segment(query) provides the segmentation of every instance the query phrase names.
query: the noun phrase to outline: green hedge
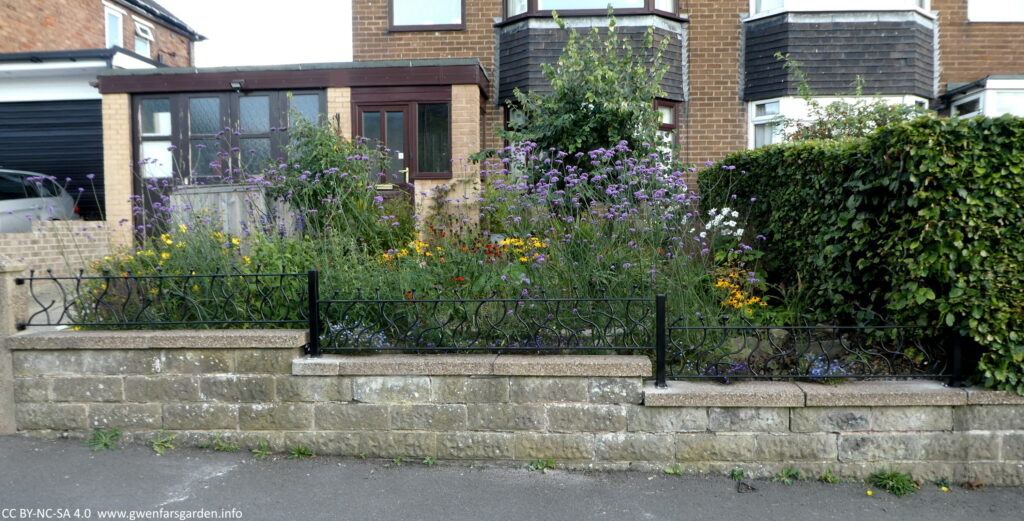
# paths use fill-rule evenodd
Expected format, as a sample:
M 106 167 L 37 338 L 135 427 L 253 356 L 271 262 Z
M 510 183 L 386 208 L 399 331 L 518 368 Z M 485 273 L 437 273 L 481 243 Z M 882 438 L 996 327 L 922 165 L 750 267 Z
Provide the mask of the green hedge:
M 973 339 L 985 348 L 979 367 L 987 386 L 1024 393 L 1024 119 L 1009 117 L 964 120 L 925 118 L 886 127 L 865 138 L 845 141 L 811 141 L 776 145 L 730 155 L 720 163 L 736 167 L 704 169 L 699 183 L 710 201 L 726 196 L 757 197 L 750 227 L 768 235 L 766 265 L 774 281 L 795 284 L 798 279 L 808 289 L 810 305 L 821 314 L 863 319 L 876 313 L 899 323 L 941 325 Z

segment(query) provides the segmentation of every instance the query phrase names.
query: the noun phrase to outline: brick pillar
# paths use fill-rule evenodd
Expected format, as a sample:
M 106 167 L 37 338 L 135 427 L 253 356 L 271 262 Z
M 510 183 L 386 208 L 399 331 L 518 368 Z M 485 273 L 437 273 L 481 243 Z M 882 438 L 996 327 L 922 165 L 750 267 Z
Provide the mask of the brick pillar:
M 477 201 L 480 187 L 480 166 L 469 162 L 469 157 L 482 149 L 481 137 L 482 133 L 481 108 L 482 98 L 478 85 L 452 85 L 451 119 L 452 180 L 415 180 L 416 214 L 422 223 L 432 212 L 433 196 L 437 187 L 444 186 L 449 188 L 446 198 L 459 203 L 450 207 L 455 211 L 463 214 L 475 224 L 479 214 Z
M 24 266 L 5 257 L 0 254 L 0 435 L 11 434 L 16 431 L 13 380 L 12 356 L 6 345 L 6 337 L 15 333 L 17 320 L 26 312 L 26 303 L 24 298 L 23 291 L 16 291 L 24 288 L 15 286 L 14 278 L 23 274 Z
M 106 219 L 111 229 L 112 246 L 131 245 L 132 235 L 132 205 L 129 200 L 133 193 L 133 151 L 131 121 L 131 102 L 129 94 L 104 94 L 102 101 L 102 117 L 104 160 L 104 171 Z
M 348 138 L 353 138 L 353 132 L 352 110 L 351 99 L 351 88 L 347 87 L 341 88 L 328 88 L 326 92 L 326 110 L 327 116 L 333 120 L 337 116 L 342 134 Z

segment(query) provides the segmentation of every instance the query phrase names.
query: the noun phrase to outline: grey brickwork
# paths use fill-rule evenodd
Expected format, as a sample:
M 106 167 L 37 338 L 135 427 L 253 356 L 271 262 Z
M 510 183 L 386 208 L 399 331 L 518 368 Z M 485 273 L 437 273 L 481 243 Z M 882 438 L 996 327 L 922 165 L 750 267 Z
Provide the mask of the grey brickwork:
M 594 363 L 559 357 L 530 361 L 519 357 L 502 366 L 499 355 L 482 375 L 454 375 L 435 359 L 364 357 L 355 362 L 337 358 L 314 372 L 294 348 L 156 348 L 42 349 L 23 339 L 16 342 L 14 390 L 18 430 L 34 435 L 83 437 L 92 428 L 123 430 L 127 439 L 144 442 L 161 429 L 179 434 L 179 445 L 209 442 L 217 434 L 230 443 L 249 448 L 264 440 L 276 452 L 304 444 L 318 453 L 368 457 L 530 461 L 550 458 L 567 467 L 658 469 L 677 464 L 686 472 L 725 472 L 740 466 L 753 476 L 767 476 L 791 466 L 813 476 L 830 469 L 841 477 L 863 478 L 876 470 L 894 468 L 911 471 L 917 479 L 979 480 L 991 484 L 1024 485 L 1024 404 L 1019 397 L 1002 393 L 946 388 L 935 382 L 872 382 L 831 386 L 808 383 L 741 382 L 732 384 L 674 382 L 668 389 L 656 389 L 639 376 L 613 376 L 646 371 L 641 358 L 625 356 Z M 358 367 L 359 376 L 337 375 L 339 366 Z M 501 375 L 517 364 L 530 376 Z M 373 375 L 378 360 L 385 375 Z M 541 371 L 570 376 L 534 376 Z

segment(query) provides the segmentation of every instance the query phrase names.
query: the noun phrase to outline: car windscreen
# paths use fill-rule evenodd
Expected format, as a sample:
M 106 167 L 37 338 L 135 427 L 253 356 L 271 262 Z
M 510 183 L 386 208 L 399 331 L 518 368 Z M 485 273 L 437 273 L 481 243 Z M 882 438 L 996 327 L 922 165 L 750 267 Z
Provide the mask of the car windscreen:
M 0 200 L 8 200 L 41 197 L 38 188 L 34 182 L 30 181 L 28 177 L 21 175 L 17 175 L 0 173 Z

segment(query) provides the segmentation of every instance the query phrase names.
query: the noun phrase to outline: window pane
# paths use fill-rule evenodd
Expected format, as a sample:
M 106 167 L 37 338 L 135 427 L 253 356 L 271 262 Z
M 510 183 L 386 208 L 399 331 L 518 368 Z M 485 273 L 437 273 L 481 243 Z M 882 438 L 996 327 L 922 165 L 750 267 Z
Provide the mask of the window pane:
M 170 103 L 169 99 L 146 99 L 141 101 L 141 134 L 144 136 L 161 136 L 170 135 L 172 131 L 171 126 L 171 120 Z
M 405 140 L 405 131 L 404 112 L 386 112 L 386 147 L 390 149 L 389 156 L 389 164 L 388 171 L 390 178 L 385 182 L 396 183 L 403 182 L 404 175 L 399 171 L 405 168 L 404 154 L 406 147 Z
M 527 0 L 506 0 L 506 7 L 508 16 L 514 16 L 520 14 L 525 13 L 527 9 Z
M 674 13 L 676 10 L 675 6 L 676 4 L 676 0 L 655 0 L 655 9 Z
M 170 141 L 142 141 L 140 154 L 143 161 L 142 172 L 144 178 L 162 178 L 171 177 L 173 169 L 173 161 L 172 154 L 168 147 L 172 146 Z
M 191 172 L 197 175 L 213 175 L 219 171 L 223 166 L 217 155 L 219 150 L 218 145 L 218 141 L 214 139 L 207 139 L 203 140 L 191 140 Z
M 240 126 L 241 133 L 262 133 L 269 132 L 270 124 L 270 110 L 269 97 L 265 96 L 250 96 L 239 98 Z
M 268 167 L 271 157 L 271 146 L 269 138 L 244 138 L 240 140 L 241 155 L 243 168 L 244 173 L 260 173 Z
M 221 130 L 220 111 L 220 98 L 191 98 L 189 101 L 189 109 L 190 131 L 194 134 L 214 134 Z
M 106 17 L 106 39 L 107 47 L 121 46 L 122 44 L 123 31 L 122 24 L 122 17 L 115 13 L 107 10 Z
M 997 0 L 968 0 L 967 4 L 968 12 L 968 20 L 974 22 L 1024 22 L 1024 2 L 1017 1 Z
M 449 104 L 420 104 L 418 112 L 418 172 L 451 172 L 449 109 Z
M 316 123 L 319 121 L 320 109 L 320 96 L 316 94 L 302 94 L 290 96 L 289 104 L 289 124 L 293 123 L 295 116 L 311 123 Z
M 374 140 L 381 140 L 381 129 L 380 112 L 367 112 L 363 113 L 362 128 L 363 137 Z
M 1018 116 L 1024 116 L 1024 92 L 998 92 L 996 95 L 996 112 L 991 116 L 1000 116 L 1006 114 Z
M 610 4 L 615 9 L 632 8 L 644 8 L 645 0 L 538 0 L 538 10 L 562 10 L 587 9 L 606 10 Z
M 778 9 L 784 6 L 784 0 L 756 0 L 755 5 L 755 13 L 758 13 L 770 10 Z
M 661 125 L 674 125 L 674 111 L 673 107 L 659 106 L 658 108 L 661 118 Z
M 754 125 L 754 148 L 758 147 L 782 141 L 781 140 L 778 131 L 778 126 L 774 124 L 766 123 Z
M 134 52 L 148 58 L 151 54 L 150 47 L 150 41 L 143 38 L 136 37 L 134 41 Z
M 410 25 L 446 25 L 463 23 L 461 10 L 462 0 L 393 0 L 393 24 L 397 26 Z
M 755 117 L 761 117 L 775 115 L 779 114 L 780 107 L 780 103 L 776 101 L 772 102 L 757 104 L 755 106 Z

